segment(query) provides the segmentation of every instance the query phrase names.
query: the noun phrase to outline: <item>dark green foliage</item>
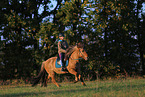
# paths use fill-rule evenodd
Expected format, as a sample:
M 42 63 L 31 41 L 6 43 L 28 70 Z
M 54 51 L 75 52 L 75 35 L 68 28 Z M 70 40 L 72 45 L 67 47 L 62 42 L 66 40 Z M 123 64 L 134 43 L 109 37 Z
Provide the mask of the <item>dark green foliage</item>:
M 81 61 L 82 67 L 82 73 L 85 77 L 85 79 L 91 78 L 92 80 L 98 77 L 102 78 L 110 76 L 113 77 L 119 74 L 126 74 L 132 75 L 134 71 L 137 74 L 141 73 L 145 75 L 145 70 L 144 59 L 145 53 L 144 49 L 145 41 L 144 29 L 145 15 L 141 13 L 142 5 L 143 4 L 142 0 L 137 0 L 135 3 L 134 0 L 74 0 L 57 0 L 56 6 L 51 0 L 8 0 L 10 1 L 0 0 L 0 29 L 0 35 L 4 37 L 0 41 L 0 78 L 3 79 L 24 78 L 25 79 L 29 77 L 34 76 L 39 73 L 41 62 L 51 57 L 57 55 L 57 42 L 59 33 L 64 33 L 66 37 L 65 38 L 70 45 L 74 45 L 78 42 L 81 41 L 85 43 L 85 49 L 89 56 L 89 61 Z M 38 13 L 39 7 L 43 5 L 43 9 L 42 13 Z M 50 6 L 46 5 L 49 4 Z

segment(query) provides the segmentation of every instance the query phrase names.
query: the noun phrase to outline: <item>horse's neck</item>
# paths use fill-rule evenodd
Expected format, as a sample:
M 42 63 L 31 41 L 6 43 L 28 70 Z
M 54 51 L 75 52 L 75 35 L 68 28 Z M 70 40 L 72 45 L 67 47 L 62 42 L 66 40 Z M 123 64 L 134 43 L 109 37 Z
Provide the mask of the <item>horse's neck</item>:
M 74 62 L 78 62 L 77 58 L 78 59 L 79 59 L 78 50 L 76 50 L 71 54 L 70 59 L 69 61 Z

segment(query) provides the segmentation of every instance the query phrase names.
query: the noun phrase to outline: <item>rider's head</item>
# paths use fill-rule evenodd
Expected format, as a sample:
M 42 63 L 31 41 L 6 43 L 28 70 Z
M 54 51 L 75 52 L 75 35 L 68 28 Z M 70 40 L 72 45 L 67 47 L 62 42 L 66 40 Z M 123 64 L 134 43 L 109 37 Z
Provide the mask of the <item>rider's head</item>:
M 81 42 L 77 43 L 77 45 L 78 48 L 83 48 L 84 46 L 85 45 Z
M 63 33 L 59 33 L 59 39 L 62 40 L 63 40 L 65 36 L 64 35 Z

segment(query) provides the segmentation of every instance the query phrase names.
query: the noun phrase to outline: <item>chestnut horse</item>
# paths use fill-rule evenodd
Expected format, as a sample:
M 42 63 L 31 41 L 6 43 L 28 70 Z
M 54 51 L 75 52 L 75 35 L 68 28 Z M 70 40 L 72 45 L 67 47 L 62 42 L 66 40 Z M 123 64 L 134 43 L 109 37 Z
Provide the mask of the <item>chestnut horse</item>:
M 78 48 L 76 45 L 76 47 L 72 54 L 70 55 L 67 68 L 68 72 L 61 71 L 61 68 L 56 68 L 55 64 L 56 64 L 57 57 L 53 57 L 48 59 L 42 63 L 40 72 L 39 72 L 38 76 L 33 79 L 32 86 L 35 86 L 37 83 L 38 85 L 38 83 L 41 78 L 43 79 L 45 78 L 42 78 L 45 72 L 46 73 L 47 71 L 48 75 L 48 77 L 49 78 L 45 79 L 45 83 L 43 80 L 42 82 L 44 83 L 41 83 L 45 85 L 43 86 L 47 86 L 47 80 L 51 77 L 53 83 L 58 87 L 60 87 L 60 85 L 56 82 L 55 77 L 55 73 L 59 74 L 63 74 L 68 73 L 75 75 L 75 82 L 78 82 L 79 79 L 85 87 L 86 84 L 84 82 L 82 77 L 80 73 L 80 64 L 75 64 L 79 62 L 79 58 L 80 60 L 81 58 L 85 60 L 88 60 L 88 56 L 86 52 L 83 48 Z

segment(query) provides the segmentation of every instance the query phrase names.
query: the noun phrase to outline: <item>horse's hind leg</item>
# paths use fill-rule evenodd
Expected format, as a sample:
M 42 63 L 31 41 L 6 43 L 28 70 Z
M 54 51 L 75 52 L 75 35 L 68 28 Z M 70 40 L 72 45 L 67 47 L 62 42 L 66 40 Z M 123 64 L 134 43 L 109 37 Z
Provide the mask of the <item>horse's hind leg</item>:
M 52 79 L 52 81 L 57 87 L 61 87 L 60 86 L 56 81 L 54 75 L 55 77 L 55 73 L 53 73 L 49 75 Z
M 46 84 L 47 78 L 46 71 L 44 71 L 43 74 L 42 79 L 42 83 L 41 87 L 44 87 L 42 86 L 47 87 L 47 82 Z
M 46 77 L 45 85 L 43 86 L 47 86 L 47 83 L 50 77 L 49 74 L 47 78 Z

